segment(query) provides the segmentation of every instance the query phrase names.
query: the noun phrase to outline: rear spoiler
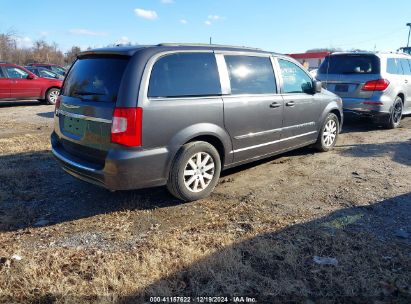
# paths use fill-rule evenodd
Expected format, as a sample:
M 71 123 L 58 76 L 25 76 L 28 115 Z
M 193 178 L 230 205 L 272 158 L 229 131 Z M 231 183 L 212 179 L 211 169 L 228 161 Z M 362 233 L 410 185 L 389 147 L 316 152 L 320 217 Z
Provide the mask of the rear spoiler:
M 87 57 L 91 57 L 96 56 L 96 57 L 100 56 L 104 56 L 129 57 L 133 55 L 126 54 L 123 52 L 104 52 L 88 51 L 84 51 L 86 52 L 79 53 L 77 56 L 78 60 L 79 59 Z
M 109 56 L 124 56 L 128 57 L 132 56 L 137 52 L 144 48 L 145 47 L 123 47 L 119 46 L 121 47 L 115 47 L 96 49 L 84 51 L 78 54 L 76 58 L 80 58 L 90 56 L 108 55 Z

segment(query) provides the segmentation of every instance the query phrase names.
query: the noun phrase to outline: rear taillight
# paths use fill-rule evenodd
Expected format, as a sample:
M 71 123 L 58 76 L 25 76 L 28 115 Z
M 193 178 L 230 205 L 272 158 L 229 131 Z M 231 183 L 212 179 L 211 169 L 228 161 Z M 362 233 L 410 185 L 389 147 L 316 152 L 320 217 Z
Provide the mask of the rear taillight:
M 61 102 L 61 96 L 60 94 L 57 98 L 55 105 L 55 113 L 57 116 L 58 112 L 59 108 L 60 108 Z
M 111 132 L 111 142 L 127 146 L 141 146 L 142 142 L 142 108 L 116 108 L 114 111 L 113 116 Z
M 366 82 L 363 87 L 362 90 L 365 91 L 384 91 L 388 87 L 390 83 L 388 80 L 384 79 L 377 79 L 379 80 L 374 80 Z

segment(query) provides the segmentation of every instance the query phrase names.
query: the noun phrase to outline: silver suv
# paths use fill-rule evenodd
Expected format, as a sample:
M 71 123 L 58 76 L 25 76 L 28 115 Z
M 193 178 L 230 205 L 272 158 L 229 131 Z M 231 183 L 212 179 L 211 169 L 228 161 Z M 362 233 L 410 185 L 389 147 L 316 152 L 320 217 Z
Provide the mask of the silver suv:
M 253 49 L 237 47 L 162 44 L 155 46 L 121 47 L 94 50 L 81 53 L 68 73 L 55 110 L 55 130 L 51 137 L 53 153 L 67 172 L 80 179 L 114 190 L 122 190 L 167 185 L 172 194 L 185 201 L 197 200 L 206 196 L 213 190 L 218 181 L 221 170 L 304 146 L 313 144 L 321 151 L 328 151 L 335 145 L 343 120 L 341 98 L 323 89 L 320 82 L 314 80 L 302 66 L 289 57 Z
M 327 57 L 321 66 L 317 74 L 317 79 L 323 82 L 324 87 L 340 96 L 343 101 L 343 108 L 345 113 L 349 112 L 354 114 L 372 117 L 379 122 L 381 122 L 389 128 L 395 128 L 399 126 L 403 114 L 411 114 L 411 56 L 400 53 L 379 53 L 357 52 L 349 52 L 347 53 L 334 53 Z

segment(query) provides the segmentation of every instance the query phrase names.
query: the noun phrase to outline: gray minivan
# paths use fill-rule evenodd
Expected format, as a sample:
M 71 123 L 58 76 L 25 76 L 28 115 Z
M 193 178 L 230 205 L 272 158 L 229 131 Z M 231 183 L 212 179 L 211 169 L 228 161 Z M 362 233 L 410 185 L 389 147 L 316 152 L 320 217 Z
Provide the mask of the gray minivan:
M 339 97 L 323 89 L 320 82 L 314 80 L 301 65 L 289 57 L 249 48 L 208 45 L 161 44 L 153 46 L 121 47 L 98 49 L 81 53 L 66 77 L 55 111 L 55 129 L 51 136 L 52 151 L 64 170 L 78 178 L 114 190 L 124 190 L 166 185 L 173 195 L 184 201 L 196 200 L 208 196 L 217 184 L 221 170 L 308 145 L 314 144 L 320 151 L 329 151 L 335 144 L 343 122 L 342 105 Z
M 340 96 L 343 101 L 344 112 L 358 115 L 371 117 L 390 128 L 395 128 L 399 126 L 403 115 L 411 113 L 411 56 L 399 53 L 344 52 L 346 53 L 333 53 L 326 58 L 320 67 L 316 77 L 319 80 L 323 82 L 324 87 Z

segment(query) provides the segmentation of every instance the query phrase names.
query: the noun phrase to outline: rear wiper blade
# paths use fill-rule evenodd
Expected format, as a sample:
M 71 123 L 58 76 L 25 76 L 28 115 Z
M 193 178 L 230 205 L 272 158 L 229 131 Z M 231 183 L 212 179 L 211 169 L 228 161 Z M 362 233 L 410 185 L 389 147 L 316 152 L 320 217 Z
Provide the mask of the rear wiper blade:
M 82 96 L 97 95 L 106 95 L 106 94 L 95 92 L 80 91 L 76 91 L 75 90 L 74 95 Z

